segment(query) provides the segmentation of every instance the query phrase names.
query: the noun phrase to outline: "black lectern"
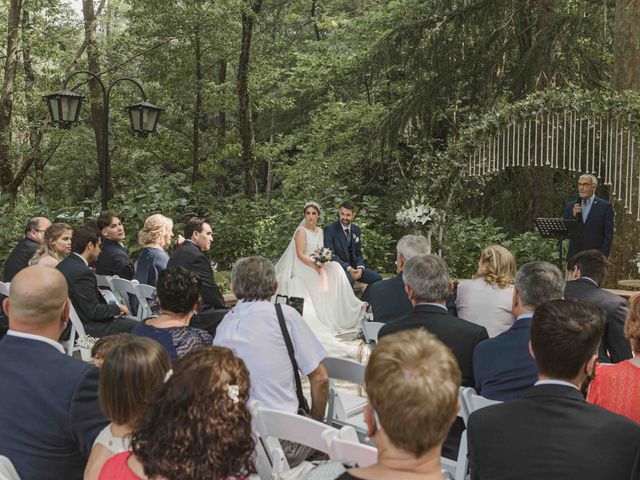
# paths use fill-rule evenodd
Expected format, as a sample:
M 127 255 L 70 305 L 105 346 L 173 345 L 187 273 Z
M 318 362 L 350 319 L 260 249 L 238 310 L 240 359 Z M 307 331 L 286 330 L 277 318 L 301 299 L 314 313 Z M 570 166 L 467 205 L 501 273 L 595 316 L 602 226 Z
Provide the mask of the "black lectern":
M 575 219 L 553 218 L 536 218 L 535 223 L 540 233 L 541 237 L 546 238 L 553 238 L 557 240 L 559 252 L 559 268 L 563 271 L 565 267 L 563 260 L 563 241 L 567 239 L 578 241 L 582 240 L 583 234 L 582 230 Z

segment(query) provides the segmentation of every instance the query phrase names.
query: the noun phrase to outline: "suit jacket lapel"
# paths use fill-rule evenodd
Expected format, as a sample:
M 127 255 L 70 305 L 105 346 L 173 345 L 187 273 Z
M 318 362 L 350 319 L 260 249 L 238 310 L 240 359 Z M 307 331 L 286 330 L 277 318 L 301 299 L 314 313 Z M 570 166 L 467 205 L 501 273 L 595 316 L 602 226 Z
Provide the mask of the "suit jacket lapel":
M 598 210 L 600 206 L 599 197 L 595 196 L 588 215 L 586 221 L 582 222 L 585 224 L 590 223 L 590 222 L 593 217 L 594 212 Z

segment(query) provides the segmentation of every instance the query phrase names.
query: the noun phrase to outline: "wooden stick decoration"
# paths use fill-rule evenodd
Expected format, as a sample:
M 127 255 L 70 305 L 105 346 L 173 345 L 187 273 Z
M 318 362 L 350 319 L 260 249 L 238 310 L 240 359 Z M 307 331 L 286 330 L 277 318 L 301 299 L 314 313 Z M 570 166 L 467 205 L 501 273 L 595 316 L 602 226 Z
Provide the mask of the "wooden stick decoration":
M 603 125 L 602 117 L 600 117 L 599 122 L 599 142 L 598 163 L 598 178 L 603 178 L 601 177 L 602 173 L 602 159 L 603 161 L 602 152 L 602 140 L 603 134 L 602 123 Z

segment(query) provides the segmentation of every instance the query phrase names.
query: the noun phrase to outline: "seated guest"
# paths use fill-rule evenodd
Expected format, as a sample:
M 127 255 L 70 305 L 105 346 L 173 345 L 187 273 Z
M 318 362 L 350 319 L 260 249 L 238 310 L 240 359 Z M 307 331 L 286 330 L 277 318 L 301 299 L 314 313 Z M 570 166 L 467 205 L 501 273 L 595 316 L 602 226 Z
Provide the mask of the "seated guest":
M 412 311 L 413 307 L 404 289 L 402 274 L 406 262 L 416 255 L 428 254 L 428 246 L 427 239 L 420 235 L 406 235 L 399 240 L 396 247 L 397 253 L 396 267 L 397 275 L 389 279 L 370 284 L 363 292 L 361 299 L 371 305 L 374 321 L 385 323 L 409 315 Z
M 484 397 L 495 400 L 504 401 L 520 398 L 539 379 L 536 364 L 529 351 L 531 319 L 537 306 L 546 301 L 563 298 L 564 282 L 561 271 L 555 266 L 546 262 L 537 261 L 527 263 L 518 270 L 515 280 L 512 308 L 516 321 L 509 330 L 479 345 L 474 352 L 474 373 L 477 391 Z
M 55 223 L 45 230 L 43 242 L 30 260 L 30 265 L 40 265 L 54 268 L 63 258 L 71 252 L 71 244 L 72 230 L 70 226 L 64 223 Z
M 430 332 L 451 349 L 458 362 L 461 372 L 463 386 L 474 386 L 473 371 L 473 352 L 477 345 L 489 337 L 485 328 L 449 314 L 446 305 L 446 298 L 451 287 L 447 266 L 443 259 L 435 255 L 416 255 L 405 264 L 403 275 L 406 293 L 414 308 L 409 316 L 387 323 L 379 332 L 379 338 L 400 331 L 421 328 Z M 461 434 L 464 428 L 463 419 L 457 419 L 443 448 L 443 455 L 449 458 L 456 458 Z
M 205 347 L 180 358 L 174 367 L 174 371 L 161 388 L 158 396 L 151 401 L 134 431 L 132 439 L 132 451 L 118 454 L 108 460 L 100 473 L 99 480 L 131 479 L 247 480 L 253 469 L 252 462 L 255 444 L 251 428 L 251 416 L 247 406 L 249 394 L 249 374 L 243 362 L 227 348 Z
M 640 293 L 631 297 L 629 312 L 625 321 L 624 330 L 625 337 L 630 341 L 633 358 L 614 365 L 597 365 L 596 374 L 589 387 L 587 401 L 629 418 L 640 423 Z
M 212 344 L 213 336 L 208 332 L 189 325 L 190 321 L 198 307 L 200 297 L 198 280 L 195 275 L 181 267 L 166 269 L 160 273 L 157 288 L 158 299 L 160 306 L 160 316 L 152 317 L 139 324 L 133 331 L 134 335 L 148 337 L 155 340 L 165 348 L 173 361 L 195 349 Z
M 327 476 L 325 468 L 331 468 L 335 473 L 335 466 L 331 464 L 313 470 L 307 480 L 334 478 L 341 480 L 365 479 L 376 480 L 402 478 L 443 479 L 440 462 L 442 445 L 459 408 L 458 393 L 461 378 L 456 359 L 448 348 L 425 330 L 400 332 L 384 337 L 375 348 L 366 367 L 365 378 L 368 402 L 363 412 L 369 435 L 378 449 L 378 463 L 365 468 L 352 468 L 338 476 Z
M 111 335 L 97 339 L 91 350 L 91 355 L 93 363 L 96 367 L 101 368 L 104 362 L 106 355 L 117 346 L 127 342 L 133 337 L 130 333 L 121 333 L 117 334 Z
M 117 275 L 121 278 L 129 280 L 133 279 L 134 273 L 134 268 L 125 248 L 122 244 L 125 238 L 125 232 L 121 217 L 121 215 L 109 210 L 105 210 L 98 216 L 97 221 L 98 229 L 102 238 L 102 249 L 95 265 L 95 273 L 100 275 L 111 276 Z
M 472 280 L 464 280 L 458 285 L 456 301 L 458 316 L 462 318 L 487 328 L 489 336 L 493 337 L 509 329 L 514 324 L 514 318 L 511 310 L 513 293 L 513 285 L 516 273 L 516 260 L 509 250 L 499 245 L 492 245 L 482 250 L 477 273 Z
M 607 315 L 607 321 L 603 338 L 599 348 L 599 361 L 605 363 L 615 363 L 632 358 L 630 345 L 624 334 L 624 326 L 628 311 L 628 304 L 625 299 L 600 287 L 603 283 L 607 272 L 608 259 L 597 248 L 583 251 L 573 256 L 568 262 L 569 279 L 566 283 L 564 298 L 571 298 L 592 303 L 603 309 Z
M 98 401 L 98 369 L 89 364 L 65 355 L 64 350 L 57 341 L 67 323 L 69 308 L 65 278 L 57 270 L 40 266 L 24 268 L 13 278 L 10 297 L 3 302 L 9 317 L 10 330 L 0 342 L 0 378 L 2 393 L 0 397 L 0 454 L 9 458 L 23 480 L 52 478 L 81 479 L 94 439 L 108 422 L 101 413 Z
M 237 305 L 223 318 L 214 339 L 214 344 L 228 347 L 245 362 L 252 378 L 251 398 L 259 401 L 266 407 L 296 413 L 300 405 L 292 377 L 292 363 L 286 347 L 275 306 L 270 300 L 277 290 L 276 274 L 271 262 L 263 257 L 247 257 L 239 260 L 232 269 L 231 289 L 238 299 Z M 298 312 L 288 305 L 281 305 L 285 325 L 291 338 L 294 356 L 300 371 L 309 378 L 311 390 L 311 416 L 320 422 L 324 419 L 328 390 L 328 374 L 322 362 L 326 354 L 321 344 Z M 302 461 L 310 451 L 290 445 L 285 452 L 291 464 Z
M 67 280 L 70 299 L 88 335 L 95 337 L 100 337 L 122 332 L 129 332 L 139 323 L 134 319 L 124 317 L 129 313 L 125 305 L 107 304 L 98 289 L 95 275 L 88 265 L 97 259 L 101 246 L 101 241 L 97 231 L 88 226 L 80 226 L 72 235 L 72 253 L 59 263 L 56 268 L 61 271 Z
M 169 248 L 173 234 L 173 224 L 172 220 L 160 214 L 155 214 L 147 218 L 142 229 L 139 231 L 138 238 L 141 249 L 137 260 L 135 264 L 135 279 L 140 283 L 155 286 L 157 282 L 159 273 L 167 268 L 169 256 L 164 249 Z
M 25 229 L 25 236 L 18 243 L 11 252 L 6 261 L 4 267 L 4 275 L 3 282 L 11 282 L 14 276 L 21 270 L 27 267 L 31 259 L 44 239 L 44 233 L 51 225 L 51 221 L 44 217 L 34 217 L 29 220 Z
M 572 479 L 591 480 L 640 478 L 640 425 L 628 419 L 586 402 L 580 390 L 592 378 L 597 358 L 597 349 L 603 333 L 605 319 L 602 310 L 592 305 L 572 300 L 553 300 L 537 306 L 531 325 L 531 350 L 539 371 L 539 381 L 520 399 L 480 409 L 471 414 L 468 423 L 468 439 L 471 480 L 534 479 Z
M 212 231 L 210 225 L 203 219 L 196 216 L 187 221 L 185 229 L 185 240 L 181 246 L 177 248 L 168 263 L 167 268 L 183 267 L 197 276 L 200 283 L 200 292 L 202 299 L 202 305 L 192 320 L 191 325 L 206 330 L 214 336 L 217 326 L 228 311 L 222 294 L 215 281 L 210 260 L 204 252 L 209 251 L 212 243 Z
M 165 350 L 156 342 L 150 339 L 128 336 L 127 340 L 113 349 L 106 358 L 100 374 L 99 396 L 101 408 L 105 415 L 112 423 L 108 425 L 100 432 L 95 441 L 85 471 L 84 480 L 96 480 L 104 464 L 113 455 L 130 450 L 131 434 L 149 403 L 158 393 L 167 373 L 171 368 L 171 362 Z

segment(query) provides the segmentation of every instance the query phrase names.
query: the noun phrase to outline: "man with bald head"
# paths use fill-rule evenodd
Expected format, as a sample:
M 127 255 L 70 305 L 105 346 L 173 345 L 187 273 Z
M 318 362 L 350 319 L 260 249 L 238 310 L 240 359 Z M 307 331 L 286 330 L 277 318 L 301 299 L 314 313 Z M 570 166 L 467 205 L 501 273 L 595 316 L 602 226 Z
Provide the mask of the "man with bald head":
M 4 267 L 4 282 L 11 282 L 13 278 L 19 271 L 28 266 L 28 263 L 44 239 L 44 233 L 51 224 L 50 220 L 44 217 L 34 217 L 29 220 L 25 229 L 25 235 L 23 239 L 19 241 L 6 260 Z
M 9 330 L 0 343 L 0 380 L 2 387 L 0 398 L 0 453 L 12 461 L 22 480 L 50 478 L 81 479 L 94 439 L 108 422 L 101 413 L 97 394 L 99 374 L 98 368 L 65 355 L 62 346 L 56 341 L 68 322 L 69 305 L 66 280 L 58 270 L 40 266 L 32 266 L 22 270 L 12 279 L 10 295 L 2 304 L 9 317 Z

